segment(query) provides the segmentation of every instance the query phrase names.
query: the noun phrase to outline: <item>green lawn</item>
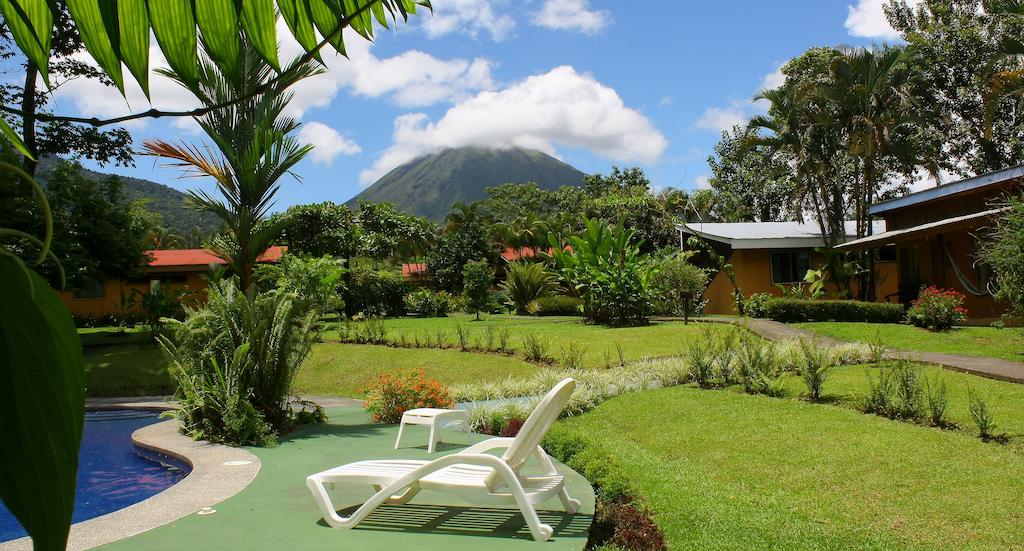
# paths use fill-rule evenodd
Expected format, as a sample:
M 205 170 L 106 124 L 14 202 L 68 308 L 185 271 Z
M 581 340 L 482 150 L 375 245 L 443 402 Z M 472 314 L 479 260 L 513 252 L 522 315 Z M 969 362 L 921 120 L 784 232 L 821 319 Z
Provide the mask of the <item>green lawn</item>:
M 1024 456 L 998 444 L 988 444 L 962 432 L 938 430 L 862 414 L 846 408 L 716 390 L 677 387 L 622 395 L 579 417 L 559 422 L 559 429 L 575 432 L 599 450 L 619 460 L 651 508 L 672 549 L 1007 549 L 1024 547 L 1023 512 L 1019 505 L 1024 498 Z
M 506 329 L 509 334 L 509 347 L 517 351 L 523 348 L 523 335 L 531 333 L 548 340 L 548 356 L 558 359 L 562 349 L 572 341 L 586 349 L 583 361 L 584 367 L 604 367 L 607 361 L 613 364 L 618 364 L 616 344 L 622 347 L 627 361 L 680 354 L 687 340 L 698 333 L 704 324 L 693 323 L 686 325 L 677 321 L 655 322 L 647 326 L 620 328 L 613 328 L 582 323 L 579 317 L 537 317 L 506 315 L 487 315 L 477 323 L 472 316 L 459 314 L 444 318 L 392 318 L 385 320 L 389 340 L 398 340 L 403 333 L 411 340 L 416 335 L 434 334 L 437 330 L 444 330 L 448 344 L 454 345 L 458 343 L 455 327 L 460 323 L 468 330 L 470 343 L 484 339 L 485 326 L 492 326 L 497 330 Z
M 993 357 L 1016 361 L 1024 361 L 1024 335 L 1019 328 L 998 329 L 990 327 L 961 327 L 945 332 L 936 332 L 908 325 L 896 324 L 881 324 L 846 322 L 812 322 L 795 324 L 795 326 L 834 338 L 851 341 L 867 342 L 875 338 L 876 333 L 886 346 L 894 348 L 919 351 Z

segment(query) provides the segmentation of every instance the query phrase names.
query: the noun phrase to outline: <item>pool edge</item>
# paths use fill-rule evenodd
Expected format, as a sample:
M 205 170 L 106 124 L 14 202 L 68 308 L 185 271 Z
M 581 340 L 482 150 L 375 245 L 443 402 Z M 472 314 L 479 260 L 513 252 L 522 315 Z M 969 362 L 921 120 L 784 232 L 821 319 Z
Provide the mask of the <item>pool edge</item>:
M 169 420 L 137 429 L 131 436 L 133 443 L 140 447 L 176 458 L 189 464 L 192 470 L 185 478 L 156 495 L 122 509 L 72 525 L 67 549 L 75 551 L 89 549 L 110 543 L 168 524 L 195 513 L 204 508 L 213 506 L 239 493 L 251 483 L 259 473 L 261 466 L 259 458 L 246 450 L 202 441 L 195 441 L 179 432 L 177 420 Z M 0 551 L 32 550 L 30 537 L 0 543 Z M 247 462 L 239 465 L 224 465 L 232 461 Z

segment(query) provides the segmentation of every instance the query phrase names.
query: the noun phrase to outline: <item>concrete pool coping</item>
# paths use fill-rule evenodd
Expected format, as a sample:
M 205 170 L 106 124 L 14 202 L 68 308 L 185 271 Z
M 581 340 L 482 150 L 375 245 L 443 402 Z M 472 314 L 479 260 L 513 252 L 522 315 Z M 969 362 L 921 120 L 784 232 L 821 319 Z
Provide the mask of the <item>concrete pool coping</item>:
M 176 521 L 200 511 L 205 507 L 211 507 L 239 493 L 255 479 L 262 466 L 259 458 L 246 450 L 202 441 L 196 441 L 178 432 L 178 420 L 168 420 L 138 429 L 132 435 L 132 442 L 139 447 L 166 455 L 188 463 L 192 470 L 185 478 L 154 496 L 119 510 L 72 525 L 67 549 L 75 551 L 93 548 L 141 533 Z M 32 550 L 31 538 L 25 537 L 0 544 L 0 551 Z M 119 409 L 129 405 L 122 402 Z

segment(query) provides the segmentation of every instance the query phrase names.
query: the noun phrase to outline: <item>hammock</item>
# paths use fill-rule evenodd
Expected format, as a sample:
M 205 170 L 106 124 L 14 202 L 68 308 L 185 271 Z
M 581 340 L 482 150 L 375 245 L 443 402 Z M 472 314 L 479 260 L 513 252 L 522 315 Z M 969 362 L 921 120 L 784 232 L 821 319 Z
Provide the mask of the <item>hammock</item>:
M 987 289 L 980 289 L 973 284 L 960 269 L 957 263 L 949 251 L 945 242 L 941 242 L 941 247 L 949 261 L 957 278 L 963 287 L 972 295 L 980 297 L 990 296 L 992 293 Z

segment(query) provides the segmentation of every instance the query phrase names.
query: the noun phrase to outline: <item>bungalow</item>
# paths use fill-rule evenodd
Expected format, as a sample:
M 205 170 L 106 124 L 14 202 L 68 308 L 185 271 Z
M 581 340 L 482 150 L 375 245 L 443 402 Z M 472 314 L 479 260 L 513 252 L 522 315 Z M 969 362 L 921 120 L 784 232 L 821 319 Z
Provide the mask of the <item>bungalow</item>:
M 201 276 L 220 266 L 224 266 L 228 262 L 205 249 L 182 249 L 180 250 L 154 250 L 146 251 L 148 262 L 143 268 L 143 278 L 138 280 L 109 279 L 104 282 L 98 282 L 92 287 L 59 293 L 63 303 L 74 316 L 93 318 L 122 314 L 126 309 L 124 301 L 135 289 L 139 292 L 148 292 L 156 282 L 175 287 L 184 287 L 198 292 L 206 287 L 206 283 Z M 279 261 L 286 247 L 277 246 L 268 248 L 256 261 L 274 263 Z
M 735 287 L 726 273 L 719 271 L 713 275 L 704 297 L 707 301 L 705 312 L 711 314 L 735 314 L 734 291 L 737 287 L 744 296 L 760 293 L 782 294 L 782 287 L 803 283 L 807 270 L 819 268 L 825 261 L 825 256 L 816 250 L 825 246 L 825 242 L 817 225 L 797 222 L 721 223 L 692 222 L 676 225 L 681 249 L 686 249 L 688 237 L 697 236 L 731 264 L 735 281 Z M 886 296 L 895 290 L 894 277 L 887 277 L 895 271 L 892 260 L 884 257 L 878 264 L 878 296 Z M 846 222 L 846 239 L 855 238 L 855 222 Z M 711 268 L 710 258 L 697 258 L 698 263 Z
M 1008 194 L 1020 192 L 1024 187 L 1024 165 L 1011 168 L 927 189 L 899 198 L 875 204 L 869 210 L 870 216 L 884 218 L 884 231 L 838 246 L 842 250 L 877 249 L 897 259 L 898 300 L 906 305 L 915 298 L 922 287 L 932 285 L 956 290 L 965 294 L 969 321 L 982 324 L 992 321 L 1005 312 L 1007 305 L 993 300 L 991 284 L 992 274 L 988 266 L 978 260 L 978 251 L 984 237 L 982 230 L 1003 210 L 996 204 Z

